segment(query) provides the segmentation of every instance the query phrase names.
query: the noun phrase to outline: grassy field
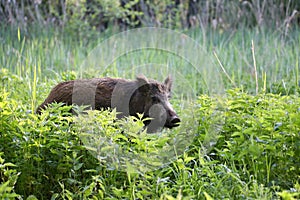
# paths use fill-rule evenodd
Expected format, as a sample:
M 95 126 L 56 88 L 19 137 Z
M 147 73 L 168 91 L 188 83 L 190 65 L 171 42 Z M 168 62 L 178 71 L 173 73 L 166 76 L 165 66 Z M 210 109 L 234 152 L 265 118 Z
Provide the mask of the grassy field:
M 114 34 L 108 31 L 101 34 L 94 38 L 77 38 L 53 29 L 43 30 L 33 27 L 31 32 L 25 33 L 17 29 L 1 28 L 0 37 L 1 48 L 0 73 L 1 84 L 0 107 L 0 194 L 2 198 L 37 199 L 296 199 L 300 198 L 300 130 L 299 69 L 300 35 L 298 30 L 290 30 L 287 35 L 278 30 L 239 30 L 232 32 L 189 30 L 175 33 L 174 40 L 164 43 L 169 47 L 177 46 L 185 51 L 166 51 L 162 49 L 142 49 L 126 52 L 128 46 L 122 47 L 123 43 L 109 43 Z M 83 119 L 78 119 L 67 112 L 69 108 L 54 105 L 40 116 L 34 114 L 35 109 L 47 96 L 53 86 L 61 81 L 81 78 L 109 76 L 129 78 L 133 79 L 139 72 L 161 81 L 170 73 L 175 79 L 172 103 L 183 121 L 181 126 L 173 131 L 165 130 L 160 134 L 138 134 L 141 130 L 141 121 L 129 119 L 125 122 L 115 118 L 114 113 L 106 112 L 93 112 Z M 95 157 L 110 153 L 109 142 L 103 143 L 95 138 L 91 139 L 96 142 L 91 146 L 86 145 L 83 134 L 90 131 L 89 127 L 96 124 L 97 129 L 91 130 L 96 136 L 107 137 L 121 146 L 126 159 L 120 163 L 104 160 L 100 161 Z M 124 45 L 135 44 L 144 47 L 149 36 L 138 38 L 131 37 Z M 112 54 L 116 57 L 107 65 L 105 59 Z M 103 54 L 92 55 L 95 49 L 104 50 Z M 100 153 L 94 149 L 101 144 L 104 150 Z M 89 57 L 96 66 L 89 67 Z M 121 56 L 115 56 L 119 51 Z

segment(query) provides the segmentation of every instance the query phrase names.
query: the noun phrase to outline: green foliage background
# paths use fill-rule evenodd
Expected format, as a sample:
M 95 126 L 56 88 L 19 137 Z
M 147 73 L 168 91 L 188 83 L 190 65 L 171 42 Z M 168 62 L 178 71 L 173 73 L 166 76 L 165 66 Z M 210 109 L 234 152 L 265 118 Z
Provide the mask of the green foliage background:
M 290 199 L 299 197 L 299 157 L 300 101 L 298 97 L 293 95 L 285 96 L 261 93 L 255 96 L 247 94 L 239 89 L 228 90 L 225 97 L 221 102 L 206 95 L 200 95 L 196 103 L 198 107 L 196 117 L 198 123 L 192 123 L 197 127 L 193 141 L 183 154 L 177 156 L 175 160 L 161 168 L 147 172 L 121 171 L 110 168 L 107 164 L 99 162 L 87 149 L 81 141 L 82 124 L 79 128 L 73 121 L 77 118 L 69 113 L 70 107 L 54 104 L 40 116 L 31 113 L 28 109 L 27 99 L 13 97 L 20 94 L 20 90 L 7 91 L 8 86 L 18 88 L 20 79 L 2 69 L 1 79 L 3 84 L 0 105 L 1 136 L 0 141 L 1 163 L 0 174 L 1 182 L 0 193 L 2 197 L 10 198 L 15 197 L 19 198 L 58 199 L 169 199 L 207 199 L 211 198 L 258 199 L 271 199 L 283 197 Z M 106 111 L 95 113 L 83 121 L 88 125 L 97 123 L 104 136 L 111 137 L 129 151 L 138 154 L 156 149 L 146 148 L 152 141 L 148 139 L 144 140 L 139 140 L 140 121 L 126 121 L 127 126 L 122 126 L 123 121 L 118 121 L 112 113 Z M 220 133 L 214 136 L 210 128 L 216 124 L 215 111 L 221 120 Z M 180 115 L 185 122 L 189 120 L 188 110 L 182 110 Z M 157 140 L 157 144 L 170 140 L 169 135 L 165 134 Z M 179 101 L 174 103 L 175 107 L 181 105 Z
M 233 30 L 242 28 L 265 27 L 275 27 L 285 32 L 291 27 L 299 25 L 299 13 L 300 5 L 299 1 L 287 0 L 265 0 L 261 1 L 249 0 L 230 1 L 222 0 L 189 0 L 185 1 L 175 0 L 156 0 L 152 1 L 148 0 L 51 0 L 37 0 L 3 1 L 0 2 L 0 18 L 3 25 L 13 25 L 21 27 L 23 31 L 30 31 L 30 24 L 37 24 L 43 27 L 56 26 L 64 29 L 68 32 L 80 36 L 92 35 L 98 31 L 103 31 L 109 29 L 119 29 L 123 30 L 135 27 L 150 26 L 182 29 L 191 28 L 197 28 L 206 29 L 210 27 L 215 29 L 226 30 Z
M 85 0 L 75 1 L 71 0 L 39 1 L 19 0 L 21 1 L 0 1 L 0 146 L 0 199 L 291 199 L 300 199 L 300 111 L 299 88 L 299 1 L 282 0 L 262 1 L 151 1 L 143 0 L 127 1 Z M 184 127 L 190 126 L 195 129 L 192 143 L 164 167 L 149 171 L 119 171 L 107 164 L 96 159 L 87 146 L 83 144 L 81 132 L 84 126 L 76 126 L 77 117 L 69 114 L 70 107 L 54 104 L 40 116 L 34 114 L 35 109 L 44 99 L 55 84 L 62 81 L 75 79 L 80 77 L 107 76 L 134 78 L 131 68 L 121 68 L 143 62 L 151 63 L 155 61 L 167 62 L 169 67 L 179 71 L 184 79 L 177 79 L 172 103 L 182 119 Z M 160 52 L 138 52 L 131 57 L 123 57 L 115 61 L 106 72 L 90 71 L 81 74 L 78 70 L 81 62 L 95 46 L 106 38 L 122 30 L 147 26 L 162 27 L 176 29 L 194 39 L 213 59 L 213 64 L 205 67 L 218 67 L 225 90 L 223 96 L 217 98 L 209 94 L 202 79 L 205 74 L 193 73 L 190 64 L 177 58 Z M 86 126 L 96 123 L 101 133 L 119 143 L 127 152 L 144 155 L 145 151 L 157 151 L 172 143 L 173 136 L 183 134 L 178 127 L 173 133 L 166 131 L 160 137 L 143 135 L 141 128 L 142 121 L 130 118 L 126 121 L 115 119 L 114 111 L 91 112 L 84 122 Z M 190 109 L 183 109 L 184 99 L 180 92 L 180 86 L 185 84 L 185 79 L 196 92 L 197 98 L 192 104 L 196 115 L 191 115 Z

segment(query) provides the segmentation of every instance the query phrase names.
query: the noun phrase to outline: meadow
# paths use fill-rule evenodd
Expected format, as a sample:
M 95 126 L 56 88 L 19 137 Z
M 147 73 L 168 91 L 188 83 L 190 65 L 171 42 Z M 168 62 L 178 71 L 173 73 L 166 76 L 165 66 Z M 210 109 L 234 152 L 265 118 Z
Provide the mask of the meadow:
M 232 31 L 194 29 L 177 31 L 185 38 L 189 38 L 201 48 L 198 52 L 183 48 L 191 59 L 197 58 L 198 67 L 178 54 L 158 49 L 144 49 L 125 53 L 113 60 L 109 65 L 104 65 L 106 55 L 91 59 L 97 63 L 97 67 L 88 67 L 85 62 L 95 48 L 116 34 L 110 30 L 89 38 L 51 28 L 43 30 L 33 26 L 30 32 L 23 32 L 17 28 L 0 28 L 0 67 L 0 90 L 0 198 L 5 199 L 199 199 L 300 199 L 300 125 L 299 72 L 300 31 L 296 28 L 285 32 L 280 29 L 269 29 L 257 28 Z M 160 134 L 144 134 L 140 119 L 116 119 L 114 111 L 91 112 L 82 118 L 72 115 L 68 112 L 71 107 L 54 104 L 41 115 L 35 115 L 35 109 L 48 95 L 52 87 L 62 81 L 75 79 L 108 76 L 134 79 L 140 73 L 161 81 L 170 73 L 174 78 L 174 90 L 171 102 L 182 119 L 181 126 L 173 130 L 165 130 Z M 122 154 L 110 154 L 113 150 L 108 141 L 112 141 L 122 147 Z M 111 52 L 118 51 L 121 46 L 105 45 L 105 50 Z M 147 37 L 127 42 L 143 44 Z M 84 137 L 90 130 L 95 138 Z M 172 40 L 170 42 L 180 46 L 182 41 Z M 102 152 L 97 151 L 98 145 L 102 145 Z M 94 141 L 92 146 L 87 145 L 87 141 Z M 101 138 L 111 138 L 103 143 Z

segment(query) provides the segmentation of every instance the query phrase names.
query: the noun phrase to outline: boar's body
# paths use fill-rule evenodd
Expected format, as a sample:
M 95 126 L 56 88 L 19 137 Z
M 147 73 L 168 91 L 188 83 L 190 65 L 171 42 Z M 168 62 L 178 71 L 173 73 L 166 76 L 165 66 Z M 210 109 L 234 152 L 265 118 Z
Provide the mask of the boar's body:
M 145 76 L 140 76 L 134 81 L 123 79 L 104 77 L 106 78 L 99 78 L 76 80 L 69 81 L 60 83 L 52 89 L 49 95 L 41 105 L 37 109 L 37 113 L 41 113 L 42 110 L 46 108 L 48 104 L 55 102 L 61 102 L 67 105 L 77 104 L 78 105 L 87 105 L 91 106 L 91 109 L 114 108 L 124 116 L 130 115 L 135 116 L 139 113 L 144 114 L 144 117 L 149 117 L 153 118 L 154 126 L 158 128 L 158 126 L 171 128 L 177 126 L 180 120 L 169 102 L 172 82 L 169 76 L 163 84 L 153 80 L 148 80 Z
M 55 102 L 61 102 L 67 105 L 77 104 L 80 105 L 90 105 L 94 109 L 106 108 L 111 107 L 111 96 L 115 86 L 121 80 L 109 78 L 95 78 L 93 79 L 74 80 L 60 83 L 52 89 L 49 95 L 43 103 L 37 108 L 37 113 L 39 113 L 49 104 Z

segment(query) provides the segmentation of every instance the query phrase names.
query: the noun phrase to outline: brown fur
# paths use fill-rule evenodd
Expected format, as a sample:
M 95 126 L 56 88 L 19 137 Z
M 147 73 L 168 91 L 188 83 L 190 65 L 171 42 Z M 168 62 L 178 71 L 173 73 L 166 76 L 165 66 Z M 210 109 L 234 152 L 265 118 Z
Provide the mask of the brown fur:
M 99 78 L 76 80 L 69 81 L 60 83 L 52 89 L 49 95 L 41 105 L 37 109 L 37 113 L 41 113 L 50 103 L 57 102 L 57 103 L 61 102 L 67 105 L 77 104 L 78 105 L 90 105 L 92 109 L 111 108 L 117 108 L 117 111 L 122 113 L 123 116 L 131 115 L 136 116 L 137 113 L 143 113 L 145 117 L 149 117 L 150 115 L 149 111 L 154 104 L 160 104 L 166 112 L 159 112 L 157 116 L 161 117 L 165 114 L 166 121 L 162 126 L 171 128 L 178 125 L 179 119 L 168 100 L 170 96 L 172 81 L 170 77 L 167 78 L 164 83 L 160 83 L 154 80 L 149 80 L 144 76 L 140 76 L 134 81 L 123 79 L 104 77 L 106 78 Z

